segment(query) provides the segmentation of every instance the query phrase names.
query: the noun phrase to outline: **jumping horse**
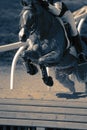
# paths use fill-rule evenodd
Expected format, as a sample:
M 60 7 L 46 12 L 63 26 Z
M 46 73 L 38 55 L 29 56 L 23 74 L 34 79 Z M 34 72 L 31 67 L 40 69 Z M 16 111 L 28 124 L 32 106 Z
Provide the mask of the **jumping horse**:
M 60 18 L 56 17 L 43 8 L 37 0 L 31 0 L 29 6 L 24 8 L 21 14 L 21 20 L 20 24 L 21 28 L 25 26 L 26 36 L 27 40 L 25 43 L 27 46 L 23 47 L 20 48 L 15 57 L 16 61 L 17 60 L 17 56 L 22 52 L 22 57 L 24 61 L 24 62 L 26 66 L 26 62 L 28 62 L 27 66 L 28 65 L 36 71 L 37 71 L 35 64 L 39 66 L 42 72 L 42 77 L 43 79 L 45 74 L 46 76 L 44 82 L 48 85 L 49 83 L 47 82 L 52 82 L 51 83 L 50 87 L 51 85 L 52 87 L 53 83 L 51 76 L 48 76 L 45 68 L 49 68 L 52 67 L 54 68 L 55 78 L 62 84 L 72 92 L 74 93 L 75 92 L 75 88 L 74 85 L 75 85 L 74 81 L 71 80 L 70 77 L 71 74 L 76 76 L 78 80 L 84 82 L 87 88 L 87 64 L 79 65 L 78 64 L 78 60 L 75 54 L 75 50 L 74 52 L 72 51 L 76 49 L 73 49 L 73 48 L 69 41 L 65 28 Z M 84 42 L 85 50 L 86 51 L 87 51 L 87 47 Z M 25 23 L 28 22 L 27 26 L 26 27 Z M 26 14 L 26 17 L 24 17 L 24 14 Z M 47 79 L 49 81 L 45 82 Z M 24 44 L 24 42 L 23 41 L 23 46 Z
M 29 47 L 24 51 L 23 56 L 24 60 L 28 62 L 27 64 L 29 65 L 33 63 L 38 64 L 40 67 L 42 71 L 42 76 L 44 80 L 44 82 L 48 85 L 51 81 L 51 86 L 53 83 L 51 77 L 47 77 L 46 70 L 44 75 L 44 68 L 47 67 L 54 67 L 55 74 L 55 78 L 62 84 L 66 87 L 69 88 L 70 91 L 75 92 L 74 83 L 69 77 L 69 75 L 73 73 L 75 75 L 79 78 L 78 79 L 82 78 L 82 79 L 85 83 L 87 79 L 86 78 L 86 74 L 83 74 L 85 76 L 81 76 L 81 72 L 78 72 L 80 67 L 78 65 L 77 58 L 73 55 L 71 53 L 72 48 L 69 41 L 68 42 L 68 37 L 66 33 L 65 28 L 63 25 L 62 20 L 61 22 L 60 18 L 56 17 L 50 13 L 45 9 L 41 6 L 39 2 L 35 0 L 31 0 L 30 5 L 22 11 L 21 20 L 21 26 L 22 28 L 25 20 L 27 24 L 28 22 L 26 29 L 27 27 L 26 36 L 28 40 L 29 38 L 32 42 L 29 41 Z M 24 18 L 24 13 L 28 14 L 28 19 Z M 83 73 L 84 73 L 83 68 L 82 66 L 82 69 Z M 34 67 L 33 65 L 32 69 Z M 84 72 L 86 73 L 86 71 Z M 79 75 L 80 73 L 80 77 Z M 45 80 L 44 78 L 45 76 Z

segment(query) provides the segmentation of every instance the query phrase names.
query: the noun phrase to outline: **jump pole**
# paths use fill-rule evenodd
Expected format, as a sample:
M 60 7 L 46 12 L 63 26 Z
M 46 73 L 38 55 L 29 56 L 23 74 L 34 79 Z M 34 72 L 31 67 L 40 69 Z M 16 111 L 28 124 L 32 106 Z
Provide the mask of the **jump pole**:
M 27 42 L 16 42 L 16 43 L 12 43 L 7 45 L 2 45 L 0 46 L 0 52 L 5 52 L 5 51 L 14 50 L 14 49 L 18 49 L 18 51 L 16 53 L 14 57 L 12 62 L 12 66 L 11 66 L 11 75 L 10 75 L 10 88 L 11 90 L 13 89 L 13 85 L 14 85 L 14 73 L 15 73 L 16 63 L 17 63 L 19 56 L 22 52 L 25 49 L 28 44 L 27 44 Z M 19 48 L 19 49 L 18 48 Z
M 15 43 L 11 43 L 7 45 L 1 45 L 0 48 L 0 52 L 3 52 L 16 49 L 21 48 L 19 47 L 24 46 L 28 44 L 24 42 L 17 42 Z
M 12 62 L 11 69 L 10 82 L 10 88 L 12 91 L 14 84 L 14 76 L 15 72 L 16 64 L 18 60 L 19 56 L 25 48 L 27 46 L 23 46 L 19 48 L 14 57 Z

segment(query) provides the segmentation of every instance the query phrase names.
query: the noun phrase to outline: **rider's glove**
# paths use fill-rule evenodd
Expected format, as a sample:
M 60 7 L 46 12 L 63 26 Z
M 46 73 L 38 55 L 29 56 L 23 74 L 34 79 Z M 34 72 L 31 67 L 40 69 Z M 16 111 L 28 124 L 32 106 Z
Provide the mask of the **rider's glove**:
M 39 0 L 38 1 L 40 2 L 41 6 L 47 9 L 48 9 L 48 7 L 49 5 L 47 1 Z

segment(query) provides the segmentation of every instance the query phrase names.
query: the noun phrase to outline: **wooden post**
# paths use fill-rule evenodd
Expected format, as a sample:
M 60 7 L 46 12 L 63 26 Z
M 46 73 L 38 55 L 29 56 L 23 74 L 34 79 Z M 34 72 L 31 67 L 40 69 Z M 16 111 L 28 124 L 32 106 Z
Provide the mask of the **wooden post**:
M 21 130 L 21 128 L 22 127 L 18 126 L 17 130 Z
M 36 127 L 33 127 L 29 130 L 36 130 Z
M 3 130 L 6 130 L 6 126 L 3 126 Z
M 10 130 L 14 130 L 14 127 L 12 126 L 11 125 Z

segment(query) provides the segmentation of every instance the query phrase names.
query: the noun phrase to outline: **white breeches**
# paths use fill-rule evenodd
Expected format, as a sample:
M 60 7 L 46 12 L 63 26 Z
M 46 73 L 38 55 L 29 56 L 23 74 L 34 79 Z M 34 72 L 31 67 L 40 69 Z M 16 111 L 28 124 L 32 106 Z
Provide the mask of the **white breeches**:
M 69 23 L 70 27 L 71 36 L 76 36 L 78 33 L 75 23 L 75 21 L 73 17 L 73 14 L 68 10 L 69 11 L 64 12 L 66 13 L 60 18 L 64 21 L 62 22 Z

